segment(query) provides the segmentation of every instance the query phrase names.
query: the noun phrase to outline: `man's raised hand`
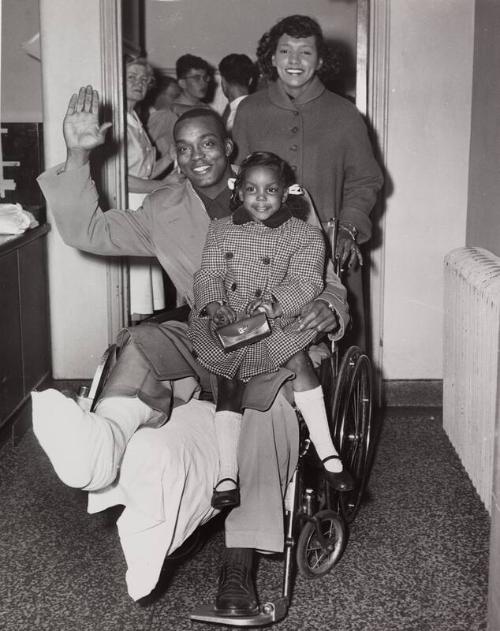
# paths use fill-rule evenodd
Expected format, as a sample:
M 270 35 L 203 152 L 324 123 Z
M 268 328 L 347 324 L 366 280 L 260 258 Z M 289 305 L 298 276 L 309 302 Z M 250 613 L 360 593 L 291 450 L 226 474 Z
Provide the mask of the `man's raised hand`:
M 66 168 L 78 166 L 88 161 L 91 150 L 104 143 L 106 130 L 111 127 L 111 123 L 105 123 L 99 126 L 99 93 L 89 85 L 81 88 L 78 93 L 71 96 L 63 124 L 63 131 L 68 153 Z

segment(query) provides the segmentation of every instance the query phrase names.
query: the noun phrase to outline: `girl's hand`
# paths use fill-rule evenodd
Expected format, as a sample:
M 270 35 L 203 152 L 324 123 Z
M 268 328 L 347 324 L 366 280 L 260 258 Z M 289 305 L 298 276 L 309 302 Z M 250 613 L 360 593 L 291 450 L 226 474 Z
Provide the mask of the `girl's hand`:
M 276 301 L 258 298 L 253 300 L 249 302 L 245 310 L 247 315 L 251 316 L 258 312 L 264 312 L 269 318 L 274 319 L 280 317 L 283 313 L 280 303 Z
M 236 312 L 232 308 L 227 305 L 222 305 L 217 302 L 211 302 L 204 308 L 210 320 L 214 323 L 216 327 L 224 326 L 233 322 L 236 320 L 237 316 Z

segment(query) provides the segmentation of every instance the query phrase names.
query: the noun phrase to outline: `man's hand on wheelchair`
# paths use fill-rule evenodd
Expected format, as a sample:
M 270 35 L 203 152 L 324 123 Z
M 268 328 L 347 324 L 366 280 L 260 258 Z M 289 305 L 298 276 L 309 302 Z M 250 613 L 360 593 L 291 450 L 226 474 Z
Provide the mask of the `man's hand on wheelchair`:
M 336 243 L 336 257 L 339 261 L 340 265 L 340 270 L 343 271 L 346 266 L 350 268 L 363 265 L 363 258 L 360 249 L 355 240 L 349 231 L 345 230 L 340 226 L 337 236 Z
M 339 322 L 337 314 L 329 305 L 327 302 L 321 299 L 318 299 L 305 305 L 301 311 L 299 322 L 300 320 L 299 330 L 315 329 L 319 333 L 335 333 L 339 327 Z
M 237 319 L 237 314 L 232 308 L 227 305 L 221 304 L 215 301 L 210 303 L 205 307 L 205 311 L 207 315 L 217 328 L 223 326 L 227 325 L 233 322 Z

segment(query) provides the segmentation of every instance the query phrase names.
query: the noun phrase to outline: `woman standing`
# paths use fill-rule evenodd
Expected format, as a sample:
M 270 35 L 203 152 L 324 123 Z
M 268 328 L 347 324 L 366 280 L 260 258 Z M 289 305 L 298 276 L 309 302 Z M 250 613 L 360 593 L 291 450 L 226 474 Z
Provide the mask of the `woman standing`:
M 127 160 L 129 208 L 136 211 L 141 205 L 145 195 L 159 188 L 162 184 L 156 178 L 164 172 L 172 161 L 171 155 L 167 155 L 156 161 L 156 152 L 135 109 L 145 98 L 154 81 L 153 67 L 142 57 L 126 60 L 126 111 L 127 133 Z M 130 287 L 130 312 L 133 321 L 139 321 L 156 310 L 165 308 L 163 273 L 159 264 L 147 259 L 139 258 L 130 263 L 129 283 Z
M 325 222 L 334 217 L 339 219 L 337 251 L 342 267 L 347 267 L 344 280 L 349 292 L 349 300 L 354 329 L 348 341 L 366 348 L 361 270 L 362 258 L 359 245 L 369 240 L 371 233 L 371 222 L 369 216 L 383 181 L 381 171 L 374 157 L 365 124 L 352 102 L 326 90 L 320 78 L 329 54 L 318 22 L 307 16 L 294 15 L 283 19 L 262 36 L 257 49 L 258 61 L 262 72 L 268 80 L 267 88 L 246 98 L 238 109 L 233 129 L 233 137 L 238 150 L 238 163 L 253 151 L 272 151 L 292 165 L 298 183 L 306 188 L 311 195 L 320 219 Z

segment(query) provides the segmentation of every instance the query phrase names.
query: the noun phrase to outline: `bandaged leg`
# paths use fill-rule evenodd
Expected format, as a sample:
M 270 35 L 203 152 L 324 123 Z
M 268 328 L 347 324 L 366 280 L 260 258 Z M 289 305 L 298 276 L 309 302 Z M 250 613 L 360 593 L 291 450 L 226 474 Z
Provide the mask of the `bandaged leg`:
M 56 390 L 50 389 L 42 392 L 33 392 L 32 396 L 34 433 L 48 456 L 59 478 L 68 486 L 89 490 L 97 490 L 105 487 L 115 480 L 127 444 L 133 434 L 141 425 L 145 424 L 158 414 L 136 397 L 111 397 L 100 401 L 95 413 L 84 412 L 73 399 L 66 397 Z
M 318 386 L 310 390 L 302 391 L 294 391 L 294 396 L 295 402 L 303 417 L 309 431 L 310 438 L 314 446 L 319 457 L 322 461 L 330 456 L 338 455 L 332 441 L 324 402 L 322 386 Z M 331 459 L 324 463 L 325 469 L 333 473 L 337 473 L 343 470 L 342 462 L 338 459 Z

